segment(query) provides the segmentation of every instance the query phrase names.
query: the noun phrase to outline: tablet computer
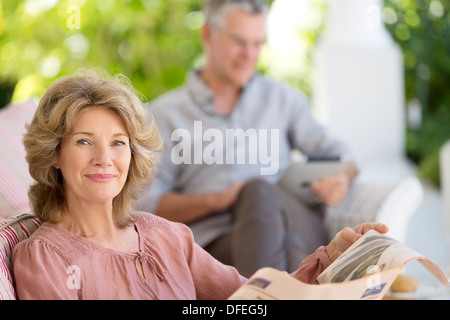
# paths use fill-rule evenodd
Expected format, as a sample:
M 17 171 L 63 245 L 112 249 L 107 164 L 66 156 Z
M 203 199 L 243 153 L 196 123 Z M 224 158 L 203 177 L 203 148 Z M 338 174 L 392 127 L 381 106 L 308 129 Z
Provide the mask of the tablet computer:
M 299 199 L 306 204 L 310 205 L 317 204 L 321 202 L 319 198 L 311 189 L 311 184 L 318 179 L 341 172 L 349 165 L 350 161 L 342 161 L 337 158 L 328 158 L 326 159 L 308 159 L 307 161 L 295 162 L 291 163 L 289 167 L 282 173 L 278 182 L 278 185 Z

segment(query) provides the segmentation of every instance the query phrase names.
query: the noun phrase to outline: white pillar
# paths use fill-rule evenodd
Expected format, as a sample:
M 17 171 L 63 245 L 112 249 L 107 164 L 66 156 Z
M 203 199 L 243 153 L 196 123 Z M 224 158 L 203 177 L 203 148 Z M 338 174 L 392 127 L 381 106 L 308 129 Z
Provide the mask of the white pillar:
M 440 151 L 440 168 L 441 190 L 441 194 L 443 199 L 445 212 L 446 234 L 446 262 L 450 270 L 450 140 L 444 144 Z
M 399 174 L 398 165 L 410 174 L 404 154 L 405 143 L 404 96 L 404 81 L 402 55 L 401 51 L 384 27 L 382 20 L 383 0 L 329 0 L 325 30 L 313 52 L 312 91 L 312 102 L 319 118 L 325 123 L 332 133 L 347 142 L 360 157 L 362 166 L 381 166 L 384 173 L 390 175 L 385 164 L 389 163 L 394 173 Z

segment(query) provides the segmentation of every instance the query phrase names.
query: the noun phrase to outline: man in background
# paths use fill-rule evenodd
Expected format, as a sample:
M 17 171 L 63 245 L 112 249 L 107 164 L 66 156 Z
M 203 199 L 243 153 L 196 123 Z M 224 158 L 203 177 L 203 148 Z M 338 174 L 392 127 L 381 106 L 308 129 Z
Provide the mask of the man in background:
M 255 71 L 261 48 L 266 39 L 266 24 L 268 8 L 264 0 L 209 0 L 204 4 L 206 21 L 201 33 L 207 61 L 203 67 L 189 72 L 185 85 L 156 99 L 149 107 L 149 112 L 153 115 L 165 142 L 158 176 L 150 188 L 144 192 L 138 208 L 171 220 L 188 224 L 192 229 L 196 242 L 221 261 L 235 266 L 247 278 L 259 268 L 268 266 L 291 272 L 297 269 L 302 260 L 319 246 L 329 242 L 323 219 L 324 205 L 337 205 L 343 198 L 356 174 L 356 166 L 351 164 L 338 174 L 329 176 L 313 183 L 311 187 L 321 201 L 318 205 L 308 206 L 276 185 L 281 174 L 291 164 L 291 150 L 297 149 L 309 157 L 335 157 L 348 156 L 351 152 L 344 144 L 332 138 L 325 129 L 312 116 L 307 99 L 301 92 L 284 83 L 266 78 Z

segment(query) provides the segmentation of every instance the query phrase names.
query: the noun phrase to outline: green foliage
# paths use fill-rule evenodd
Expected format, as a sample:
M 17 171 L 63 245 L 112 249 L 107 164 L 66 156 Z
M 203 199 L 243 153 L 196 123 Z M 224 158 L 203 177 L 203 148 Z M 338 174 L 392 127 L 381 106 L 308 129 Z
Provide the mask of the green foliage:
M 13 100 L 22 100 L 34 95 L 40 97 L 48 86 L 59 76 L 72 73 L 80 68 L 93 67 L 103 69 L 112 74 L 121 73 L 129 77 L 135 87 L 149 100 L 183 83 L 188 69 L 201 60 L 203 50 L 200 39 L 200 29 L 203 22 L 202 6 L 204 0 L 58 0 L 1 0 L 0 5 L 0 107 L 4 106 L 9 99 L 11 90 L 15 88 Z M 270 5 L 274 0 L 267 0 Z
M 439 185 L 439 151 L 442 146 L 450 137 L 450 17 L 450 2 L 441 0 L 387 0 L 384 15 L 387 27 L 396 41 L 404 51 L 406 99 L 410 100 L 416 98 L 420 101 L 423 117 L 422 125 L 418 128 L 407 130 L 407 155 L 419 165 L 419 173 L 424 177 Z
M 260 68 L 261 72 L 265 72 L 270 76 L 276 78 L 280 78 L 288 82 L 302 91 L 306 96 L 311 97 L 311 83 L 312 61 L 312 55 L 313 49 L 321 34 L 325 26 L 326 4 L 323 0 L 305 0 L 308 5 L 308 16 L 303 18 L 305 21 L 302 28 L 298 32 L 296 41 L 302 44 L 303 50 L 296 55 L 298 66 L 293 68 L 290 65 L 290 69 L 280 74 L 279 70 L 273 71 L 267 66 L 271 64 L 270 60 L 262 64 Z
M 89 67 L 101 68 L 113 74 L 122 73 L 129 77 L 135 87 L 149 99 L 181 84 L 184 80 L 186 71 L 193 63 L 202 50 L 199 37 L 199 30 L 202 23 L 201 0 L 141 0 L 63 1 L 30 1 L 7 0 L 0 3 L 0 82 L 5 83 L 18 82 L 14 96 L 15 101 L 34 95 L 41 96 L 46 87 L 56 78 L 62 75 L 72 73 L 80 68 Z M 47 8 L 38 5 L 48 4 Z

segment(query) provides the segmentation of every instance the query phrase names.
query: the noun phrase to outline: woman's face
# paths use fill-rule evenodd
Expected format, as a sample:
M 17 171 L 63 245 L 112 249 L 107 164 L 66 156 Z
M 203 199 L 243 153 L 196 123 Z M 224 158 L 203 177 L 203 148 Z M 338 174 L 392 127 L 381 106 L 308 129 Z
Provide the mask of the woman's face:
M 122 120 L 114 111 L 99 107 L 92 107 L 82 111 L 76 118 L 72 133 L 63 139 L 55 167 L 61 169 L 68 202 L 76 201 L 84 203 L 112 203 L 112 199 L 120 193 L 126 181 L 131 159 L 130 143 L 128 133 Z

